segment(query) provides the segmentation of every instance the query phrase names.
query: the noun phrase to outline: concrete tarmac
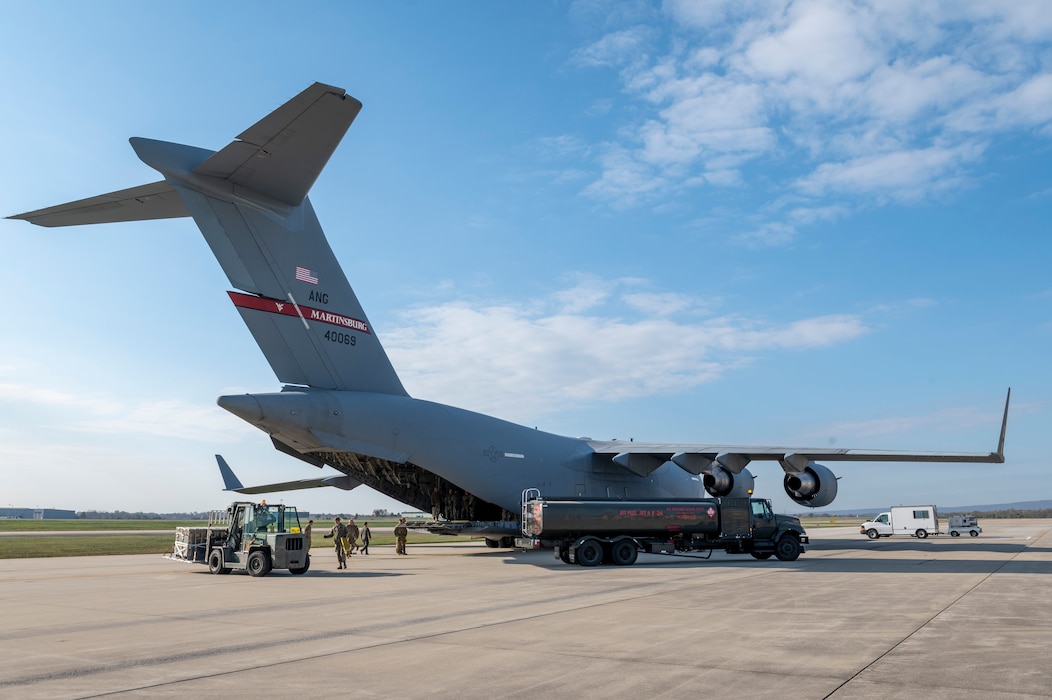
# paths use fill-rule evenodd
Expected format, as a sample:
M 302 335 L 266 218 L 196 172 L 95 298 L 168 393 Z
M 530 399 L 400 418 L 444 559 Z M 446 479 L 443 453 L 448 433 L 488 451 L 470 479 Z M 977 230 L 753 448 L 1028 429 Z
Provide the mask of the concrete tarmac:
M 564 566 L 549 553 L 486 549 L 480 542 L 410 547 L 408 556 L 395 556 L 392 547 L 373 547 L 371 556 L 354 555 L 348 571 L 338 571 L 332 550 L 314 548 L 311 571 L 300 577 L 278 572 L 257 580 L 242 574 L 213 576 L 202 566 L 171 562 L 156 555 L 0 560 L 0 697 L 24 698 L 313 696 L 405 698 L 839 698 L 1052 698 L 1052 520 L 983 521 L 982 537 L 866 540 L 854 527 L 812 529 L 810 551 L 792 563 L 715 554 L 708 560 L 644 554 L 632 568 Z

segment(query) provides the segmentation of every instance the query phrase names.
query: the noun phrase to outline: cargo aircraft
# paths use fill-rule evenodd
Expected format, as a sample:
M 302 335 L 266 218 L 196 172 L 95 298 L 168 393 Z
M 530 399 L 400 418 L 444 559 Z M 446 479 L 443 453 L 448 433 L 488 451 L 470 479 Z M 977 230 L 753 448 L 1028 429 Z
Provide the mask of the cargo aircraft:
M 773 461 L 784 471 L 783 489 L 799 506 L 827 507 L 837 495 L 837 477 L 822 461 L 1002 463 L 1010 389 L 997 449 L 989 453 L 884 451 L 798 447 L 604 441 L 557 435 L 455 407 L 409 397 L 327 241 L 307 194 L 363 105 L 341 89 L 317 82 L 259 121 L 218 152 L 145 138 L 129 139 L 137 157 L 164 176 L 160 181 L 11 217 L 47 227 L 133 221 L 192 216 L 235 290 L 227 293 L 283 386 L 279 392 L 220 396 L 217 404 L 268 434 L 278 450 L 317 467 L 330 466 L 348 478 L 328 484 L 349 489 L 360 483 L 425 512 L 437 506 L 449 518 L 472 521 L 495 547 L 513 529 L 525 488 L 538 488 L 544 495 L 637 499 L 751 495 L 755 481 L 748 464 Z

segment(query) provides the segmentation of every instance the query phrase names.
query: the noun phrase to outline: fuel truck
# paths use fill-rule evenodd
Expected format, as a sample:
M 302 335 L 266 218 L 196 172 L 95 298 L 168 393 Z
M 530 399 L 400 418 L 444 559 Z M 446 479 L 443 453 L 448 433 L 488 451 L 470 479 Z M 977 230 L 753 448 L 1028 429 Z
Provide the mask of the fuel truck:
M 733 554 L 749 554 L 754 558 L 764 560 L 774 556 L 781 561 L 796 561 L 809 540 L 798 518 L 774 513 L 768 499 L 736 498 L 642 500 L 635 501 L 581 498 L 543 498 L 538 489 L 527 489 L 523 494 L 521 523 L 523 536 L 516 539 L 516 545 L 522 549 L 553 548 L 556 556 L 565 563 L 591 567 L 604 563 L 625 566 L 635 564 L 639 552 L 670 554 L 681 552 L 721 550 Z

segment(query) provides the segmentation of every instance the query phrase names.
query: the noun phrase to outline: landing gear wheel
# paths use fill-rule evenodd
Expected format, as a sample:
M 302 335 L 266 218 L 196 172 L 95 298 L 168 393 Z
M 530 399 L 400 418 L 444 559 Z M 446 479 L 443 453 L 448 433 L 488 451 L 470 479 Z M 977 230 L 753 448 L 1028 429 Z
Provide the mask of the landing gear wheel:
M 636 562 L 638 555 L 638 548 L 635 542 L 631 540 L 625 539 L 616 542 L 611 545 L 610 556 L 612 563 L 619 566 L 631 566 Z
M 600 542 L 593 538 L 587 538 L 579 544 L 576 550 L 576 560 L 579 565 L 587 567 L 592 567 L 600 564 L 603 558 L 603 548 Z
M 779 561 L 793 561 L 797 559 L 801 552 L 801 545 L 799 539 L 792 535 L 785 535 L 778 541 L 775 551 L 775 555 Z
M 773 552 L 757 552 L 755 551 L 750 553 L 752 557 L 758 560 L 767 560 L 772 556 Z
M 870 540 L 874 540 L 879 539 L 880 535 L 877 530 L 871 528 L 871 529 L 867 530 L 866 534 Z
M 916 538 L 923 539 L 927 538 L 928 534 L 926 530 L 922 529 L 918 529 L 915 534 Z
M 260 577 L 265 576 L 270 572 L 272 567 L 270 557 L 265 551 L 257 550 L 250 553 L 247 562 L 247 569 L 249 574 L 254 577 Z
M 209 554 L 208 567 L 211 574 L 228 574 L 231 570 L 224 566 L 223 550 L 217 549 Z
M 952 537 L 958 537 L 960 536 L 960 532 L 958 531 L 951 531 L 950 533 Z
M 309 553 L 306 557 L 304 566 L 301 568 L 289 568 L 290 573 L 296 575 L 300 575 L 304 574 L 309 570 L 310 566 L 310 558 Z

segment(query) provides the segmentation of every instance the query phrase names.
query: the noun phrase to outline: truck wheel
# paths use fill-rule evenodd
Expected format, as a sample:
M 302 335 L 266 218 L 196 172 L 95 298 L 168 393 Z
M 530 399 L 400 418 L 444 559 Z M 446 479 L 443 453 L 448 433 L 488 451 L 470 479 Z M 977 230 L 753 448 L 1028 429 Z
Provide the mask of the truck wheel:
M 979 533 L 975 530 L 971 530 L 969 533 L 971 537 L 977 537 Z
M 758 560 L 767 560 L 772 556 L 773 552 L 758 552 L 754 551 L 750 553 L 752 557 Z
M 211 574 L 228 574 L 231 570 L 224 566 L 223 552 L 219 549 L 215 549 L 210 554 L 208 562 L 208 567 Z
M 600 564 L 603 558 L 603 548 L 600 542 L 593 538 L 587 538 L 579 544 L 576 550 L 576 560 L 579 565 L 590 567 Z
M 501 545 L 500 540 L 489 539 L 485 539 L 485 543 L 488 548 L 499 548 Z
M 869 539 L 874 540 L 879 539 L 880 535 L 877 530 L 870 528 L 866 533 Z
M 779 561 L 793 561 L 797 559 L 801 552 L 801 545 L 799 539 L 793 535 L 784 535 L 778 542 L 776 546 L 775 555 Z
M 960 532 L 955 530 L 953 531 L 950 532 L 950 533 L 952 537 L 958 537 L 960 536 Z
M 629 539 L 624 539 L 612 544 L 610 553 L 612 563 L 619 566 L 631 566 L 636 562 L 638 555 L 638 549 L 636 543 Z
M 918 529 L 915 534 L 916 538 L 923 539 L 927 538 L 928 534 L 926 530 L 922 529 Z
M 247 562 L 247 569 L 249 574 L 254 577 L 260 577 L 265 576 L 271 571 L 271 562 L 270 557 L 264 550 L 257 550 L 250 553 Z
M 304 574 L 309 570 L 310 566 L 310 558 L 309 553 L 306 557 L 305 564 L 302 568 L 289 568 L 290 573 L 296 575 L 300 575 Z
M 559 558 L 562 562 L 566 564 L 570 564 L 569 547 L 560 546 L 559 551 Z

